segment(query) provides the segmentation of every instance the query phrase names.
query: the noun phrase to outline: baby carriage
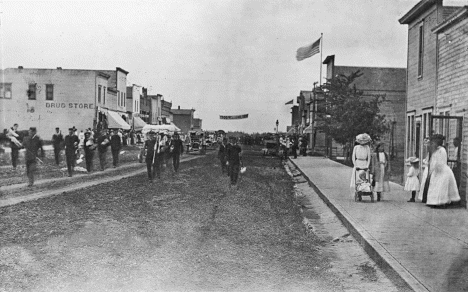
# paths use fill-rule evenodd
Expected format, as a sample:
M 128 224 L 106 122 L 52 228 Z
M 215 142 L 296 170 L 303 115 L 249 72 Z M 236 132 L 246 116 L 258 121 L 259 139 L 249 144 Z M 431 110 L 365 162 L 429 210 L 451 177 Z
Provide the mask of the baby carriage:
M 372 188 L 369 170 L 367 168 L 365 169 L 356 168 L 355 179 L 355 201 L 362 201 L 362 197 L 365 196 L 370 196 L 371 200 L 371 202 L 374 202 L 374 198 Z

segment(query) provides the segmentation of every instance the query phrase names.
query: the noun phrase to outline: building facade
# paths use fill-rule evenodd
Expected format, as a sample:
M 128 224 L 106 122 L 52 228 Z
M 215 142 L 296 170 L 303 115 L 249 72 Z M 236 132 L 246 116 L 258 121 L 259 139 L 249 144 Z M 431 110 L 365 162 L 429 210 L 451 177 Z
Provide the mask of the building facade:
M 33 126 L 38 129 L 38 133 L 47 141 L 54 132 L 56 126 L 63 130 L 74 126 L 79 130 L 84 130 L 88 128 L 95 128 L 101 119 L 104 119 L 107 110 L 125 112 L 124 108 L 118 106 L 117 93 L 122 87 L 122 83 L 126 89 L 126 78 L 127 72 L 120 68 L 113 70 L 92 70 L 70 69 L 35 69 L 19 67 L 1 70 L 2 81 L 0 85 L 0 130 L 11 127 L 14 123 L 18 123 L 21 131 Z
M 194 115 L 195 109 L 180 109 L 180 106 L 178 106 L 178 109 L 172 109 L 171 111 L 173 115 L 173 122 L 177 127 L 181 129 L 181 133 L 185 135 L 187 135 L 189 131 L 193 130 L 194 124 L 193 119 L 194 121 Z
M 384 115 L 390 126 L 390 131 L 380 139 L 386 144 L 386 149 L 392 157 L 403 157 L 405 145 L 405 113 L 406 91 L 406 68 L 393 68 L 371 67 L 349 66 L 339 66 L 335 65 L 335 56 L 331 55 L 326 58 L 323 63 L 327 65 L 326 78 L 330 79 L 338 75 L 349 75 L 354 72 L 360 71 L 362 75 L 355 80 L 354 85 L 367 96 L 384 95 L 385 99 L 380 106 L 380 113 Z M 333 143 L 332 147 L 336 147 L 340 153 L 341 145 L 337 145 Z
M 162 114 L 162 119 L 164 124 L 170 124 L 173 120 L 173 115 L 171 111 L 172 103 L 163 99 L 161 102 Z
M 154 125 L 158 125 L 161 124 L 161 105 L 162 95 L 158 94 L 156 95 L 148 95 L 148 97 L 150 101 L 150 114 L 149 123 Z
M 465 82 L 467 76 L 465 63 L 466 47 L 462 47 L 466 41 L 466 23 L 463 8 L 455 6 L 443 6 L 443 0 L 424 0 L 417 3 L 412 9 L 399 19 L 400 24 L 408 25 L 408 51 L 406 120 L 405 156 L 427 157 L 427 150 L 423 143 L 424 139 L 435 133 L 439 133 L 446 136 L 445 146 L 450 156 L 454 147 L 450 140 L 457 136 L 463 135 L 464 102 L 466 98 L 464 91 L 466 87 Z M 462 202 L 466 207 L 466 175 L 461 175 L 460 192 Z M 462 147 L 460 162 L 462 169 L 466 174 L 466 156 Z M 451 166 L 455 163 L 448 161 Z

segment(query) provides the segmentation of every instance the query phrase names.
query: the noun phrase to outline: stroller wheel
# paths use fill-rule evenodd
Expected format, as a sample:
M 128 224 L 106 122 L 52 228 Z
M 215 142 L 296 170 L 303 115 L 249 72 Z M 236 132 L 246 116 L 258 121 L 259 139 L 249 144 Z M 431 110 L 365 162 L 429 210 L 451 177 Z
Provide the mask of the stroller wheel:
M 359 195 L 359 201 L 362 201 L 362 197 L 363 196 Z

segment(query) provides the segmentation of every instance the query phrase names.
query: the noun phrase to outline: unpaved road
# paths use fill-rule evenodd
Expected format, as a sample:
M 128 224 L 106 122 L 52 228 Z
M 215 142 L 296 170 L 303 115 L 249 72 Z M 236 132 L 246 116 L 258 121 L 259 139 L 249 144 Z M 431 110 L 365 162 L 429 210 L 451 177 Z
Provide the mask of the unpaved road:
M 322 215 L 325 221 L 317 221 L 316 229 L 324 232 L 304 232 L 303 217 L 295 199 L 294 182 L 287 174 L 278 160 L 262 158 L 257 152 L 247 152 L 243 160 L 249 171 L 240 178 L 239 188 L 229 189 L 227 176 L 221 174 L 220 167 L 214 155 L 183 163 L 179 174 L 166 171 L 160 181 L 150 184 L 144 174 L 52 197 L 0 209 L 0 291 L 398 291 L 352 239 L 343 237 L 333 241 L 334 234 L 344 235 L 345 230 L 328 232 L 327 220 L 336 220 Z M 323 211 L 311 210 L 320 217 Z

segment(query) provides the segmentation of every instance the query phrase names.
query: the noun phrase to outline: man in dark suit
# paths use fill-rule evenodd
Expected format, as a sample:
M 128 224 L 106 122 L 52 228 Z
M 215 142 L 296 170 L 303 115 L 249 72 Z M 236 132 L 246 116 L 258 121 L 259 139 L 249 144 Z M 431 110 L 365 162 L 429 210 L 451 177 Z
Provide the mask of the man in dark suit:
M 226 162 L 227 162 L 226 158 L 227 154 L 226 144 L 227 140 L 226 138 L 223 138 L 220 144 L 218 152 L 218 158 L 220 161 L 221 166 L 222 170 L 222 174 L 224 174 L 227 170 Z
M 147 166 L 148 180 L 153 181 L 155 176 L 155 172 L 157 171 L 156 165 L 154 163 L 154 156 L 157 149 L 155 149 L 157 141 L 156 142 L 155 132 L 152 131 L 148 133 L 149 139 L 145 141 L 144 148 L 146 150 L 146 154 L 145 161 Z
M 172 155 L 173 163 L 173 167 L 175 172 L 178 172 L 179 167 L 180 163 L 180 157 L 182 153 L 183 155 L 184 147 L 182 142 L 180 139 L 179 134 L 175 133 L 172 140 L 171 139 L 170 147 L 170 151 Z
M 107 134 L 107 130 L 103 129 L 102 129 L 97 141 L 99 158 L 100 162 L 101 171 L 104 171 L 106 166 L 107 154 L 107 149 L 109 145 L 110 142 Z
M 84 148 L 87 172 L 89 173 L 91 172 L 93 168 L 93 164 L 94 152 L 96 148 L 95 139 L 91 136 L 91 132 L 87 131 L 84 135 L 85 135 L 83 148 Z
M 233 145 L 231 142 L 231 140 L 235 140 L 235 138 L 234 137 L 230 137 L 227 144 L 226 143 L 225 150 L 225 160 L 229 165 L 229 152 Z M 231 175 L 231 168 L 228 164 L 227 166 L 227 176 L 230 177 Z
M 76 160 L 76 152 L 78 148 L 79 140 L 79 138 L 75 135 L 74 131 L 75 132 L 73 128 L 69 128 L 69 135 L 66 136 L 64 146 L 65 144 L 65 151 L 68 174 L 69 177 L 72 177 L 73 171 L 74 166 L 75 168 Z
M 115 168 L 118 166 L 119 162 L 119 153 L 122 148 L 122 142 L 117 129 L 115 129 L 113 134 L 110 140 L 110 143 L 113 160 L 113 167 Z
M 242 150 L 236 138 L 234 138 L 232 142 L 232 146 L 228 149 L 228 161 L 231 185 L 235 185 L 237 184 L 238 176 L 240 171 L 240 167 L 241 157 Z
M 25 156 L 26 168 L 26 172 L 29 180 L 28 187 L 33 186 L 34 182 L 34 176 L 37 169 L 38 150 L 41 149 L 41 157 L 44 158 L 43 142 L 39 136 L 36 135 L 37 131 L 35 127 L 31 127 L 29 130 L 29 136 L 25 137 L 24 142 L 23 140 L 23 145 L 26 150 Z
M 62 144 L 64 140 L 59 128 L 58 127 L 54 130 L 56 130 L 56 133 L 53 134 L 52 139 L 53 146 L 56 165 L 59 165 L 60 159 L 60 155 Z
M 12 138 L 10 143 L 11 153 L 11 159 L 13 168 L 16 169 L 19 155 L 19 151 L 21 147 L 20 140 L 21 136 L 17 133 L 18 125 L 16 122 L 9 130 L 9 131 L 8 135 L 14 137 L 14 139 Z

